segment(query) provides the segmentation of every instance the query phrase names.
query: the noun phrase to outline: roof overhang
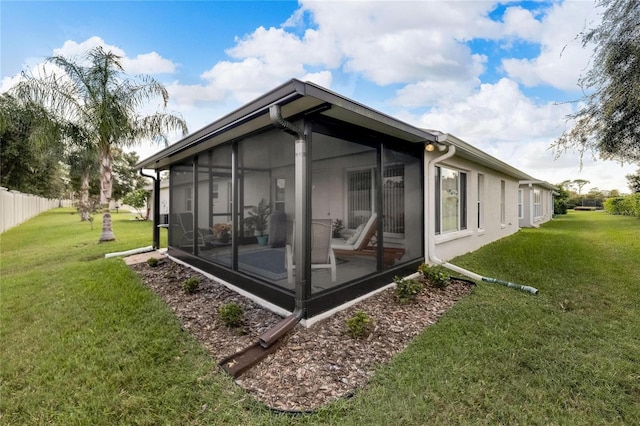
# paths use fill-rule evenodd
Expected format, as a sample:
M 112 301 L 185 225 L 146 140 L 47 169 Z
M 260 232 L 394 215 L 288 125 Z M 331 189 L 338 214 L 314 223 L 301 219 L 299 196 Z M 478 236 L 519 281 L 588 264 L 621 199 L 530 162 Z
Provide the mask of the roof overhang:
M 312 113 L 317 113 L 415 143 L 435 142 L 437 137 L 434 133 L 415 127 L 353 101 L 333 92 L 309 82 L 293 79 L 195 132 L 148 158 L 141 161 L 135 167 L 139 169 L 164 169 L 177 162 L 218 145 L 241 138 L 252 133 L 272 126 L 269 114 L 269 106 L 279 104 L 284 120 Z
M 439 135 L 439 143 L 452 145 L 456 147 L 456 156 L 467 159 L 468 160 L 517 179 L 520 181 L 526 180 L 527 181 L 536 179 L 529 175 L 502 161 L 473 146 L 453 135 L 447 133 L 443 133 L 433 130 L 429 130 Z
M 552 191 L 558 191 L 558 187 L 555 186 L 545 181 L 537 180 L 533 179 L 531 180 L 522 180 L 518 183 L 521 185 L 533 185 L 541 187 L 548 189 Z

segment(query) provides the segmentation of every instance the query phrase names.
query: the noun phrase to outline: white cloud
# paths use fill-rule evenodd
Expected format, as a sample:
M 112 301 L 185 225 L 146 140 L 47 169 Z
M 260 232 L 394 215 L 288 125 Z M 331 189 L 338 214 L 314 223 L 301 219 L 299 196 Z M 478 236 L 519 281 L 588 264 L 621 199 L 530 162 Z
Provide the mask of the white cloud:
M 592 2 L 574 2 L 569 1 L 559 4 L 554 4 L 535 30 L 535 24 L 523 24 L 521 19 L 516 19 L 515 15 L 522 15 L 522 12 L 513 12 L 505 19 L 507 27 L 512 28 L 517 27 L 516 22 L 524 28 L 529 28 L 533 30 L 518 31 L 518 34 L 528 40 L 540 43 L 541 52 L 538 57 L 531 59 L 525 59 L 507 58 L 502 60 L 503 66 L 509 77 L 527 86 L 549 85 L 553 87 L 565 90 L 577 90 L 577 82 L 580 75 L 585 69 L 592 54 L 592 48 L 583 48 L 576 35 L 587 26 L 593 25 L 592 20 L 596 19 L 596 11 Z
M 462 41 L 470 39 L 474 33 L 487 33 L 496 26 L 486 15 L 492 6 L 489 2 L 467 2 L 463 4 L 454 2 L 317 2 L 302 2 L 303 9 L 312 15 L 318 26 L 319 37 L 334 40 L 332 44 L 338 46 L 343 59 L 345 71 L 360 73 L 375 84 L 413 83 L 424 81 L 426 76 L 431 80 L 460 80 L 477 77 L 475 62 L 471 51 Z M 336 16 L 349 16 L 347 25 L 343 19 L 336 19 Z
M 101 45 L 106 51 L 110 51 L 119 56 L 124 57 L 125 53 L 123 50 L 113 45 L 109 45 L 101 38 L 97 36 L 94 36 L 82 42 L 78 43 L 72 40 L 67 40 L 62 47 L 53 50 L 53 56 L 61 56 L 73 59 L 83 57 L 86 53 L 88 51 Z
M 116 46 L 107 44 L 103 39 L 97 36 L 94 36 L 82 42 L 78 43 L 72 40 L 67 40 L 62 47 L 53 50 L 54 56 L 62 56 L 72 59 L 80 59 L 90 50 L 101 45 L 105 51 L 110 51 L 116 55 L 121 57 L 121 63 L 125 71 L 130 74 L 145 74 L 149 75 L 167 73 L 174 73 L 176 68 L 175 64 L 171 61 L 164 58 L 155 51 L 138 55 L 134 58 L 129 58 L 126 54 L 124 50 Z
M 465 78 L 459 78 L 459 76 L 453 75 L 448 78 L 444 75 L 438 79 L 423 80 L 412 84 L 408 84 L 402 88 L 396 91 L 396 95 L 392 102 L 393 104 L 402 106 L 408 108 L 419 107 L 427 105 L 438 105 L 444 102 L 450 103 L 465 99 L 473 93 L 479 86 L 481 82 L 479 76 L 482 72 L 487 58 L 483 55 L 472 55 L 472 63 L 468 65 L 467 70 L 469 75 Z
M 123 57 L 122 62 L 123 67 L 128 73 L 135 74 L 160 74 L 164 73 L 171 74 L 175 72 L 176 66 L 172 61 L 161 57 L 156 51 L 145 54 L 140 54 L 133 58 Z
M 565 116 L 571 112 L 570 106 L 547 103 L 538 105 L 524 95 L 514 81 L 504 78 L 495 84 L 482 84 L 479 90 L 466 99 L 458 102 L 446 102 L 419 118 L 419 122 L 422 127 L 435 128 L 458 135 L 463 138 L 474 142 L 484 140 L 518 142 L 524 138 L 529 139 L 544 137 L 552 138 L 561 132 Z
M 515 36 L 528 40 L 533 41 L 539 40 L 542 34 L 541 23 L 536 18 L 532 12 L 519 6 L 507 8 L 503 16 L 504 28 L 504 33 L 508 35 Z
M 18 84 L 23 80 L 23 78 L 21 74 L 16 74 L 15 76 L 11 77 L 3 77 L 1 81 L 0 82 L 0 93 L 4 93 L 6 92 Z
M 198 84 L 192 85 L 188 85 L 180 84 L 177 80 L 165 85 L 170 96 L 170 100 L 181 107 L 188 107 L 192 106 L 196 103 L 203 102 L 209 102 L 222 100 L 226 93 L 216 87 Z
M 494 84 L 482 84 L 478 91 L 464 100 L 446 103 L 421 116 L 414 116 L 405 112 L 401 118 L 422 128 L 433 128 L 453 134 L 493 156 L 537 178 L 553 183 L 558 183 L 568 179 L 584 179 L 592 181 L 590 187 L 628 191 L 624 175 L 635 171 L 635 166 L 620 167 L 616 162 L 597 160 L 585 155 L 581 169 L 579 154 L 572 151 L 565 152 L 556 158 L 556 153 L 550 149 L 551 143 L 561 134 L 565 127 L 565 117 L 571 110 L 571 106 L 564 104 L 558 105 L 551 102 L 545 103 L 536 103 L 525 96 L 514 81 L 505 78 Z
M 309 73 L 302 77 L 301 80 L 306 81 L 312 82 L 323 87 L 328 88 L 332 88 L 333 76 L 330 71 L 320 71 L 322 72 Z

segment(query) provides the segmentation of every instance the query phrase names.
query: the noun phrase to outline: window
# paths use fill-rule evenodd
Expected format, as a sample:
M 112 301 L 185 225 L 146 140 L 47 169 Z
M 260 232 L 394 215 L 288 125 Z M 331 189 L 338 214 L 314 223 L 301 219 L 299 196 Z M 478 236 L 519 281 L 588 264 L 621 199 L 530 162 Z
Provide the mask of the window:
M 478 174 L 477 179 L 477 229 L 483 229 L 484 225 L 483 199 L 484 199 L 484 174 Z
M 383 228 L 384 232 L 403 234 L 405 225 L 404 198 L 405 193 L 404 188 L 405 180 L 403 163 L 385 167 L 383 175 Z M 375 168 L 347 172 L 348 184 L 347 216 L 348 220 L 347 225 L 349 229 L 354 229 L 367 221 L 373 212 L 374 198 L 374 180 Z
M 192 212 L 192 196 L 193 191 L 191 186 L 187 186 L 186 188 L 185 186 L 185 194 L 184 192 L 185 198 L 185 211 L 188 212 Z
M 501 180 L 500 211 L 500 223 L 504 225 L 506 222 L 506 182 L 503 180 Z
M 372 198 L 373 176 L 373 169 L 360 170 L 347 172 L 348 183 L 347 204 L 347 225 L 349 229 L 354 229 L 366 222 L 373 212 L 372 208 L 373 202 Z
M 404 164 L 397 165 L 386 167 L 384 171 L 383 182 L 383 212 L 384 221 L 383 228 L 384 232 L 400 234 L 404 234 L 405 221 L 404 208 L 405 203 L 404 180 Z
M 435 190 L 436 202 L 436 233 L 439 234 L 467 229 L 467 174 L 461 171 L 440 167 L 436 167 L 436 186 Z
M 518 192 L 518 215 L 519 219 L 523 219 L 524 217 L 524 194 L 523 189 L 519 189 Z
M 286 182 L 284 178 L 275 178 L 275 196 L 274 205 L 275 211 L 279 211 L 284 212 L 285 210 L 285 184 Z
M 541 193 L 539 189 L 535 189 L 533 194 L 534 196 L 534 217 L 538 218 L 542 216 L 542 214 Z
M 213 203 L 215 206 L 215 199 L 216 201 L 219 197 L 219 185 L 214 183 L 211 184 L 212 190 L 212 199 L 214 200 Z

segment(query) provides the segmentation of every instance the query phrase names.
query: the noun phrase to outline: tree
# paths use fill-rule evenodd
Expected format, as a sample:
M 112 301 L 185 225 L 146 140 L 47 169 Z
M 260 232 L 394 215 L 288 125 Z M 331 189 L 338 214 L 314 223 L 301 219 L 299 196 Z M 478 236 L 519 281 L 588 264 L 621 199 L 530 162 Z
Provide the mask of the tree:
M 572 181 L 574 182 L 573 183 L 577 188 L 577 192 L 580 197 L 582 190 L 584 186 L 590 183 L 590 181 L 582 179 L 576 179 Z
M 91 200 L 91 186 L 96 188 L 92 195 L 98 195 L 98 185 L 91 185 L 93 178 L 98 176 L 98 167 L 96 147 L 94 145 L 82 143 L 89 137 L 81 134 L 82 129 L 76 129 L 78 132 L 72 135 L 70 145 L 68 149 L 67 161 L 70 168 L 70 176 L 72 185 L 80 194 L 80 201 L 78 207 L 80 211 L 81 221 L 85 221 L 90 219 L 90 215 L 94 210 L 94 204 Z
M 558 189 L 557 193 L 554 197 L 554 214 L 566 214 L 568 207 L 568 201 L 570 197 L 569 191 L 566 188 L 566 184 L 572 181 L 565 181 L 557 185 L 556 185 Z
M 580 34 L 583 46 L 594 44 L 595 48 L 590 69 L 580 78 L 579 83 L 585 94 L 580 101 L 584 104 L 568 118 L 575 121 L 573 128 L 567 130 L 555 141 L 554 146 L 559 151 L 569 148 L 577 148 L 582 155 L 587 151 L 598 153 L 602 159 L 636 162 L 640 161 L 640 7 L 637 0 L 598 0 L 597 4 L 605 9 L 600 24 Z
M 113 190 L 112 199 L 119 200 L 127 194 L 133 191 L 144 187 L 147 180 L 136 171 L 135 166 L 139 160 L 137 153 L 133 152 L 125 152 L 119 149 L 114 149 L 113 154 Z
M 634 193 L 640 193 L 640 168 L 638 168 L 637 172 L 634 174 L 630 174 L 626 175 L 626 177 L 628 184 L 629 189 Z
M 23 192 L 50 198 L 56 198 L 62 196 L 66 188 L 66 172 L 61 161 L 63 157 L 63 151 L 62 126 L 49 115 L 46 110 L 36 104 L 25 102 L 5 93 L 0 95 L 0 185 Z
M 139 188 L 130 192 L 124 196 L 123 201 L 126 204 L 131 206 L 135 208 L 139 216 L 140 220 L 149 220 L 149 198 L 151 193 L 143 188 Z
M 83 58 L 70 59 L 62 56 L 50 57 L 47 61 L 62 70 L 64 77 L 53 74 L 46 74 L 41 78 L 30 76 L 15 89 L 20 97 L 37 100 L 47 107 L 53 114 L 82 128 L 88 137 L 85 143 L 95 146 L 98 156 L 100 171 L 100 201 L 103 213 L 102 231 L 99 242 L 115 240 L 111 224 L 110 202 L 112 198 L 113 182 L 113 149 L 132 145 L 145 138 L 150 139 L 173 130 L 180 130 L 184 135 L 187 131 L 186 124 L 182 118 L 165 112 L 159 112 L 149 115 L 142 115 L 139 110 L 153 100 L 159 99 L 163 111 L 168 101 L 168 92 L 164 86 L 149 76 L 140 76 L 133 79 L 125 77 L 120 57 L 112 52 L 105 52 L 102 47 L 97 47 L 87 52 Z

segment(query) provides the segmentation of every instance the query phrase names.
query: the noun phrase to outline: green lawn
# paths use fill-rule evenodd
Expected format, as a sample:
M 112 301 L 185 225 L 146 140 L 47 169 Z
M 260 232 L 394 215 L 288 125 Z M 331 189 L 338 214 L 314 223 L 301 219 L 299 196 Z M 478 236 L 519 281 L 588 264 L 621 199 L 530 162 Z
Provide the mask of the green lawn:
M 357 425 L 490 424 L 640 424 L 640 220 L 597 212 L 573 212 L 536 229 L 528 229 L 451 262 L 484 275 L 536 287 L 541 293 L 535 296 L 493 284 L 480 284 L 473 294 L 460 302 L 437 323 L 414 340 L 408 349 L 380 368 L 369 385 L 352 398 L 329 405 L 313 414 L 294 417 L 271 412 L 256 402 L 219 371 L 202 346 L 183 330 L 171 312 L 119 259 L 104 259 L 104 253 L 150 245 L 152 224 L 132 221 L 133 215 L 113 215 L 116 243 L 97 244 L 100 232 L 99 216 L 93 230 L 68 209 L 54 209 L 0 235 L 0 424 L 32 425 L 45 424 L 73 425 L 156 424 L 194 425 L 207 424 L 338 424 Z

